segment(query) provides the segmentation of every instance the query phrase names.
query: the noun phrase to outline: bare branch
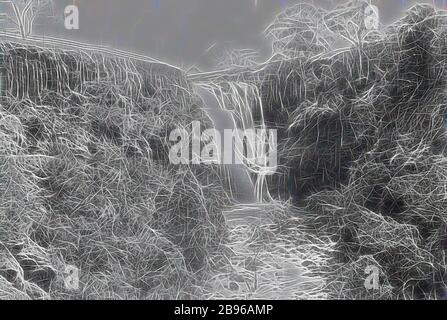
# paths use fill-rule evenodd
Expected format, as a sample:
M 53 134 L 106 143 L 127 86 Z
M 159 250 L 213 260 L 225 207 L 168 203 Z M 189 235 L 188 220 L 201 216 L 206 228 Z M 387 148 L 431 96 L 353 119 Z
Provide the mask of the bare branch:
M 41 1 L 43 0 L 30 0 L 26 1 L 24 5 L 20 5 L 16 3 L 18 1 L 10 0 L 0 0 L 0 3 L 8 4 L 11 8 L 14 15 L 12 16 L 5 14 L 6 18 L 16 26 L 19 33 L 24 39 L 29 36 L 33 33 L 33 28 L 36 18 L 42 13 L 42 9 L 47 7 L 53 1 L 49 0 Z

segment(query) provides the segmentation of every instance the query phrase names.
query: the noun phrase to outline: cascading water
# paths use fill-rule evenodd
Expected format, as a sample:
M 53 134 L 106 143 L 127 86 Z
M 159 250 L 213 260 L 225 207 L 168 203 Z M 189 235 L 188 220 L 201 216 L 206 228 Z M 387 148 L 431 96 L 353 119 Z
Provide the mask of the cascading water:
M 232 193 L 236 200 L 242 203 L 251 203 L 256 201 L 255 192 L 255 187 L 248 171 L 244 164 L 226 164 L 225 167 L 228 171 L 231 183 Z M 231 118 L 229 112 L 222 109 L 214 95 L 204 88 L 199 85 L 195 85 L 195 91 L 203 101 L 203 105 L 206 112 L 213 122 L 214 128 L 220 132 L 223 138 L 225 129 L 235 129 L 235 125 Z

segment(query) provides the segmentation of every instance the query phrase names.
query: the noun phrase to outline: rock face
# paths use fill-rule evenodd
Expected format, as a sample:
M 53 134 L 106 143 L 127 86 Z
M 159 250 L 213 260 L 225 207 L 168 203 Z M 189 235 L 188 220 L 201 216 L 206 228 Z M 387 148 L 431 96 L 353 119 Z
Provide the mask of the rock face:
M 116 85 L 123 85 L 130 94 L 141 94 L 145 96 L 152 96 L 161 85 L 171 86 L 168 91 L 174 90 L 177 94 L 182 95 L 180 88 L 190 89 L 190 85 L 186 79 L 182 70 L 157 62 L 149 62 L 127 56 L 111 50 L 102 52 L 93 50 L 75 49 L 63 49 L 63 42 L 54 44 L 49 41 L 46 47 L 3 40 L 0 44 L 0 51 L 2 58 L 2 74 L 5 79 L 5 89 L 9 95 L 18 99 L 27 98 L 36 98 L 41 96 L 43 91 L 47 90 L 64 95 L 71 90 L 80 89 L 86 84 L 94 82 L 106 81 Z M 174 89 L 177 84 L 179 89 Z
M 188 126 L 193 120 L 200 120 L 204 128 L 212 124 L 200 106 L 200 101 L 191 91 L 191 86 L 180 71 L 166 66 L 80 50 L 72 51 L 0 41 L 6 82 L 0 101 L 0 246 L 0 284 L 5 288 L 15 287 L 16 291 L 0 291 L 31 298 L 133 299 L 187 297 L 195 294 L 191 281 L 206 269 L 208 256 L 219 249 L 226 232 L 222 210 L 229 202 L 225 177 L 218 166 L 172 166 L 168 160 L 169 134 L 174 128 Z M 64 284 L 66 266 L 75 266 L 79 271 L 79 290 L 73 290 Z
M 372 39 L 364 38 L 349 49 L 324 57 L 300 60 L 295 66 L 300 76 L 291 80 L 307 89 L 303 94 L 291 93 L 294 98 L 283 99 L 294 103 L 283 106 L 265 103 L 275 116 L 270 122 L 285 129 L 281 145 L 279 164 L 284 165 L 283 175 L 271 181 L 272 187 L 285 186 L 277 193 L 290 195 L 297 204 L 307 206 L 311 225 L 320 233 L 329 232 L 337 243 L 340 254 L 338 260 L 350 266 L 338 276 L 344 277 L 343 282 L 352 284 L 351 294 L 365 297 L 364 285 L 354 282 L 368 263 L 378 267 L 388 289 L 370 296 L 378 298 L 436 298 L 444 286 L 445 276 L 445 252 L 441 245 L 444 240 L 446 223 L 444 190 L 447 182 L 444 178 L 446 172 L 445 87 L 447 23 L 445 17 L 427 6 L 419 6 L 410 10 L 402 20 L 384 30 Z M 290 65 L 279 73 L 288 74 L 294 72 L 294 65 Z M 407 269 L 407 265 L 416 265 L 422 261 L 418 268 Z M 286 82 L 280 76 L 278 84 Z

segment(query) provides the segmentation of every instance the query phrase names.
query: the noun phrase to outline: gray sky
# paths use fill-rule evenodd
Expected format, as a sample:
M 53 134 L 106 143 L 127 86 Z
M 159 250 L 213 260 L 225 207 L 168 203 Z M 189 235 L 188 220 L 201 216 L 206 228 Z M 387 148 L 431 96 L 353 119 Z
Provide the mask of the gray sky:
M 66 31 L 62 21 L 51 23 L 45 21 L 45 27 L 38 32 L 99 44 L 108 45 L 140 53 L 181 66 L 189 66 L 195 64 L 205 68 L 211 66 L 219 50 L 232 47 L 257 49 L 266 57 L 269 52 L 269 46 L 263 35 L 263 31 L 279 11 L 287 6 L 306 1 L 292 0 L 100 0 L 54 0 L 56 4 L 56 12 L 62 14 L 64 5 L 76 3 L 80 10 L 80 31 Z M 382 22 L 387 23 L 396 18 L 411 1 L 407 0 L 372 0 L 371 2 L 379 7 Z M 310 2 L 329 9 L 342 1 L 332 0 L 315 0 Z M 216 48 L 206 55 L 206 49 L 216 43 Z M 444 0 L 437 0 L 438 5 L 442 5 Z

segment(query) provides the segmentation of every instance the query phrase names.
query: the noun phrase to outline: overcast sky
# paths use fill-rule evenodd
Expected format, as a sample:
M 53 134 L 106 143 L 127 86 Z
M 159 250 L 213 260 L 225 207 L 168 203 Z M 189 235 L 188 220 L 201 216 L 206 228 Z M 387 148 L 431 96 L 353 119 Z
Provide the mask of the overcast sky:
M 76 3 L 80 8 L 80 31 L 68 31 L 64 29 L 63 21 L 48 24 L 38 32 L 99 44 L 108 45 L 137 52 L 181 66 L 189 66 L 196 64 L 208 68 L 220 49 L 233 47 L 257 49 L 267 56 L 270 48 L 263 35 L 263 31 L 277 13 L 287 6 L 306 1 L 289 0 L 100 0 L 55 0 L 57 13 L 61 12 L 66 4 Z M 371 2 L 379 7 L 381 21 L 386 24 L 396 18 L 411 2 L 407 0 L 372 0 Z M 328 9 L 341 2 L 336 0 L 315 0 L 310 2 Z M 206 50 L 213 44 L 218 44 L 207 55 Z M 446 0 L 437 0 L 439 6 Z

